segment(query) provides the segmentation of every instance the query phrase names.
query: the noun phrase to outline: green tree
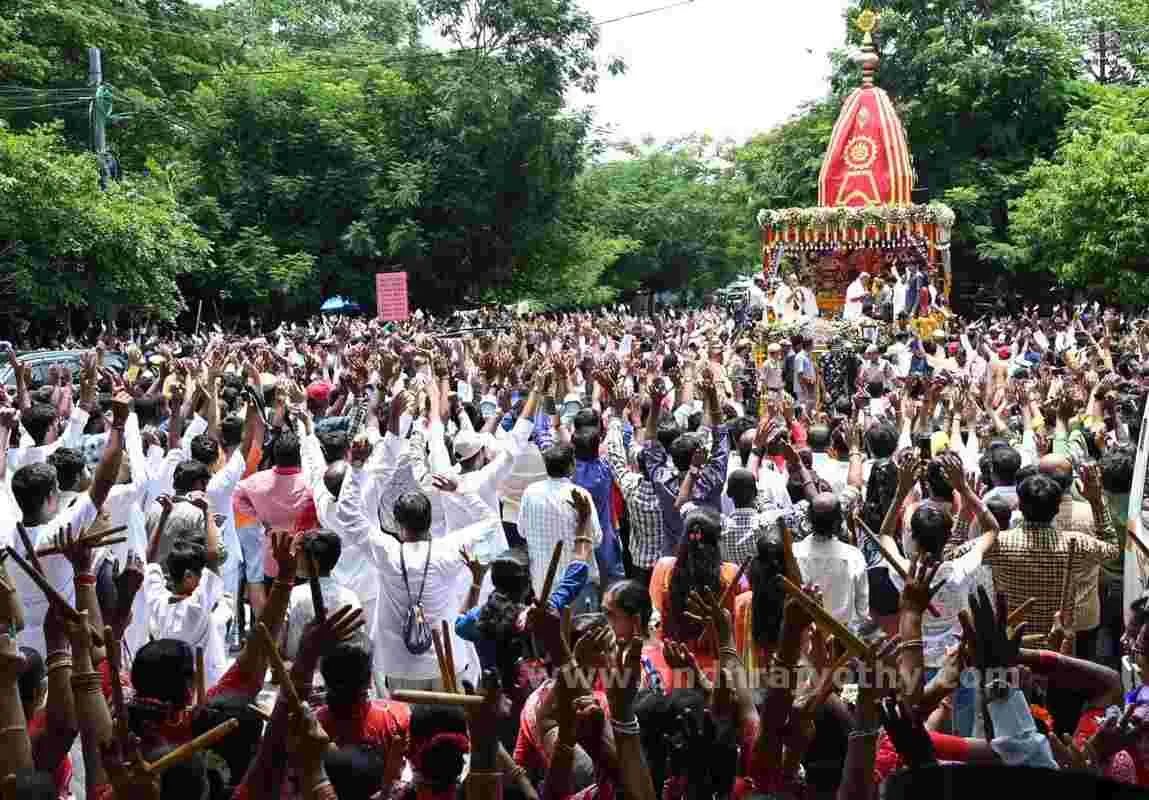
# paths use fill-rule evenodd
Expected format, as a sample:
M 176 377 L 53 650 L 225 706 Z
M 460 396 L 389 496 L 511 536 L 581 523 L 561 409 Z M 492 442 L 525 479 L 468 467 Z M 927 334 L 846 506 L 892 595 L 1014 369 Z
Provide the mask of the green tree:
M 1095 81 L 1102 84 L 1145 84 L 1149 74 L 1149 0 L 1045 0 L 1050 16 L 1072 42 L 1082 48 L 1081 64 L 1086 73 Z
M 632 158 L 598 165 L 580 178 L 580 188 L 594 208 L 593 218 L 604 231 L 638 240 L 640 246 L 624 254 L 605 278 L 610 285 L 622 290 L 645 289 L 654 290 L 715 288 L 747 270 L 757 259 L 757 232 L 744 184 L 734 178 L 732 166 L 715 158 L 706 141 L 695 138 L 644 152 L 632 148 Z
M 817 200 L 819 174 L 822 162 L 840 106 L 836 100 L 824 99 L 808 106 L 788 121 L 763 134 L 756 135 L 734 150 L 733 158 L 739 178 L 745 182 L 752 209 L 813 206 Z
M 97 163 L 93 155 L 70 153 L 57 129 L 39 128 L 19 134 L 0 126 L 0 286 L 11 308 L 31 317 L 49 318 L 57 314 L 57 309 L 89 309 L 98 315 L 113 318 L 118 309 L 132 309 L 170 320 L 183 305 L 176 278 L 198 267 L 210 254 L 211 244 L 198 233 L 160 177 L 127 179 L 104 192 L 99 189 Z
M 225 76 L 201 85 L 194 98 L 202 111 L 196 115 L 190 154 L 197 173 L 184 191 L 195 219 L 219 246 L 219 268 L 199 271 L 192 280 L 194 291 L 220 297 L 224 302 L 244 305 L 275 300 L 282 310 L 300 303 L 314 308 L 322 295 L 346 291 L 362 297 L 369 293 L 369 268 L 358 281 L 351 279 L 359 267 L 370 266 L 377 254 L 374 247 L 355 246 L 354 227 L 394 196 L 395 151 L 389 145 L 386 118 L 406 89 L 402 82 L 382 68 L 373 68 L 365 82 L 335 72 L 285 68 L 268 74 Z
M 103 78 L 112 88 L 113 127 L 108 136 L 110 149 L 125 163 L 140 169 L 148 158 L 169 152 L 187 134 L 187 126 L 178 120 L 186 96 L 201 80 L 242 57 L 242 42 L 228 33 L 225 17 L 218 11 L 204 9 L 187 0 L 156 2 L 108 0 L 7 0 L 0 18 L 0 117 L 17 130 L 58 119 L 64 120 L 64 134 L 71 145 L 79 149 L 91 145 L 87 100 L 88 47 L 102 49 Z
M 1009 229 L 1011 244 L 998 247 L 998 255 L 1015 269 L 1050 271 L 1062 282 L 1071 286 L 1101 288 L 1123 303 L 1149 303 L 1149 122 L 1143 111 L 1149 92 L 1095 88 L 1099 101 L 1095 106 L 1071 114 L 1054 159 L 1037 161 L 1023 176 L 1024 195 L 1012 203 Z

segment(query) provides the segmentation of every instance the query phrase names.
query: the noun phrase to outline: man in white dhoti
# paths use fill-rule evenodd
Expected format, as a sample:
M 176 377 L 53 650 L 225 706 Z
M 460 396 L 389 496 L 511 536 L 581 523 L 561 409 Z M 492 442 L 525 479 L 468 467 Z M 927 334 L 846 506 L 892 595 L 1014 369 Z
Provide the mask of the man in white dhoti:
M 855 281 L 851 283 L 847 289 L 843 315 L 845 319 L 852 320 L 863 318 L 864 300 L 869 293 L 870 275 L 866 272 L 861 272 Z
M 800 285 L 797 273 L 790 273 L 774 295 L 773 307 L 776 315 L 783 321 L 793 321 L 819 315 L 816 298 L 813 292 L 808 288 Z

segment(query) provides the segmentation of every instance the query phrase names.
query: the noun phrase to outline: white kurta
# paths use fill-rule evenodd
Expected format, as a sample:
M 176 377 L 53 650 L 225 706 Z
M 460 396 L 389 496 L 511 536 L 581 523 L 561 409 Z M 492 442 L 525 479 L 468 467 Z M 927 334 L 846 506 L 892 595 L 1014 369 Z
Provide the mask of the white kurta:
M 172 602 L 174 595 L 167 589 L 162 567 L 154 562 L 146 566 L 145 581 L 149 611 L 149 628 L 154 639 L 169 638 L 185 642 L 193 648 L 203 647 L 204 653 L 204 668 L 207 688 L 214 686 L 226 671 L 226 653 L 223 633 L 212 613 L 225 592 L 222 579 L 210 569 L 204 569 L 198 586 L 188 598 Z
M 868 293 L 860 279 L 857 279 L 847 288 L 844 312 L 845 319 L 857 319 L 863 317 L 863 300 Z

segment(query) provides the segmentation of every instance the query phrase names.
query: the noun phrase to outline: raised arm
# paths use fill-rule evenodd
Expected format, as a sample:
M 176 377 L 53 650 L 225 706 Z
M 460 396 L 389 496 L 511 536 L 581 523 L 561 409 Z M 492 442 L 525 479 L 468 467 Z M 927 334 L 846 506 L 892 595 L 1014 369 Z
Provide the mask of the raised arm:
M 922 466 L 913 451 L 904 451 L 895 458 L 898 471 L 898 485 L 894 499 L 885 516 L 879 536 L 880 542 L 891 558 L 895 559 L 904 572 L 909 570 L 910 562 L 901 555 L 895 539 L 898 517 L 903 504 L 919 478 Z
M 0 639 L 0 746 L 0 767 L 6 775 L 33 768 L 32 750 L 18 684 L 19 675 L 24 660 L 15 639 L 9 634 L 1 634 Z
M 122 387 L 113 398 L 113 421 L 109 431 L 103 457 L 94 474 L 89 494 L 90 501 L 97 510 L 101 509 L 117 479 L 119 474 L 123 451 L 125 426 L 132 407 L 132 398 Z

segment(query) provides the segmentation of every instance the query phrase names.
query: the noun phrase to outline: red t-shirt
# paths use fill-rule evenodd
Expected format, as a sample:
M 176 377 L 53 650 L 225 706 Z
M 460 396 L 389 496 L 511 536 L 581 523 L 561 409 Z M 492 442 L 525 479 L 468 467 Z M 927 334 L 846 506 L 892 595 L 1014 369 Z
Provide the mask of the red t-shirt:
M 317 712 L 317 719 L 334 744 L 340 747 L 364 744 L 378 750 L 385 755 L 388 764 L 396 766 L 387 771 L 395 773 L 386 775 L 384 779 L 388 784 L 401 778 L 403 760 L 407 752 L 410 724 L 410 709 L 408 705 L 392 701 L 365 701 L 353 709 L 351 713 L 335 717 L 328 706 L 322 706 Z
M 70 787 L 73 772 L 72 763 L 69 756 L 65 756 L 53 769 L 53 777 L 58 797 L 65 798 L 71 794 Z M 38 736 L 43 735 L 47 722 L 45 710 L 39 710 L 28 723 L 29 738 L 34 742 Z

